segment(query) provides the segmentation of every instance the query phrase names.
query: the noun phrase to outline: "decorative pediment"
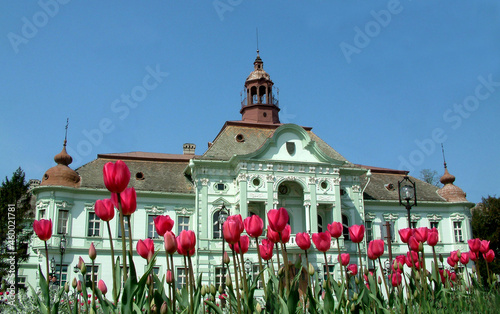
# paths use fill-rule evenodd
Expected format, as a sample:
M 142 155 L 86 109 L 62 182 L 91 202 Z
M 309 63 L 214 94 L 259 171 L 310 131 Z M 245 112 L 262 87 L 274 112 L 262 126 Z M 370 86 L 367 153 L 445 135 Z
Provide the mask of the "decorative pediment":
M 176 208 L 175 211 L 177 215 L 188 216 L 193 214 L 193 209 L 189 209 L 182 207 L 184 208 Z
M 433 214 L 429 214 L 428 213 L 427 218 L 430 222 L 438 222 L 442 220 L 442 216 L 441 215 Z
M 385 221 L 394 222 L 399 219 L 399 214 L 391 213 L 385 213 L 387 214 L 383 214 L 383 217 Z
M 42 210 L 47 210 L 50 203 L 50 201 L 48 200 L 41 200 L 36 203 L 36 207 L 37 211 Z
M 365 221 L 371 221 L 375 220 L 376 216 L 374 213 L 365 213 Z
M 421 219 L 421 215 L 417 214 L 411 214 L 410 217 L 412 222 L 415 222 Z
M 454 221 L 452 222 L 457 222 L 465 220 L 465 218 L 466 218 L 464 214 L 456 213 L 454 213 L 450 215 L 450 220 Z
M 147 213 L 148 213 L 156 215 L 161 215 L 165 212 L 166 208 L 165 206 L 151 205 L 146 205 L 144 207 Z
M 95 207 L 95 202 L 93 203 L 84 203 L 84 207 L 86 211 L 94 211 Z
M 56 210 L 70 210 L 72 208 L 73 204 L 74 203 L 69 203 L 66 201 L 55 201 Z

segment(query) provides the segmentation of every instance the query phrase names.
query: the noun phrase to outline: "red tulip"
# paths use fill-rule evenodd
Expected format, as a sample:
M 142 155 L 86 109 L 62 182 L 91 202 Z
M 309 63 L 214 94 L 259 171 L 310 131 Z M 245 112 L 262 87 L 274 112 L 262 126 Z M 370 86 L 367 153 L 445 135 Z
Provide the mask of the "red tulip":
M 285 228 L 288 223 L 289 217 L 287 210 L 282 207 L 278 209 L 273 209 L 271 210 L 267 213 L 269 224 L 272 229 L 277 232 L 281 232 Z
M 427 239 L 427 241 L 428 245 L 433 247 L 433 246 L 437 245 L 437 244 L 439 240 L 439 235 L 437 231 L 437 229 L 434 233 L 434 231 L 429 232 Z
M 410 236 L 414 235 L 413 234 L 412 229 L 408 228 L 403 228 L 405 229 L 401 229 L 398 231 L 402 242 L 404 243 L 408 243 Z
M 408 267 L 412 267 L 412 265 L 417 266 L 418 264 L 418 253 L 414 251 L 407 252 L 406 263 Z
M 491 249 L 489 249 L 486 254 L 483 254 L 484 259 L 489 263 L 493 262 L 493 261 L 495 258 L 495 254 L 493 250 Z
M 330 233 L 333 238 L 339 238 L 343 233 L 343 227 L 342 223 L 338 222 L 332 222 L 332 223 L 327 225 L 328 232 Z
M 137 199 L 136 192 L 134 188 L 127 188 L 122 192 L 120 194 L 120 203 L 122 211 L 123 216 L 128 216 L 134 213 L 136 209 L 137 205 L 136 200 Z M 118 201 L 117 194 L 113 193 L 111 198 L 116 208 L 118 208 Z
M 330 233 L 326 232 L 322 232 L 320 233 L 316 233 L 312 235 L 312 239 L 317 249 L 322 252 L 326 252 L 330 249 L 331 243 L 331 237 Z
M 147 259 L 149 262 L 154 254 L 154 244 L 153 240 L 149 239 L 141 240 L 139 240 L 136 246 L 136 249 L 139 255 L 145 259 Z
M 166 280 L 167 284 L 172 284 L 173 282 L 173 275 L 171 270 L 167 270 L 166 276 Z
M 410 236 L 408 242 L 408 244 L 411 250 L 417 252 L 419 251 L 419 246 L 420 244 L 414 236 Z
M 400 285 L 402 280 L 402 275 L 400 274 L 402 273 L 396 272 L 392 274 L 391 278 L 391 282 L 393 287 L 396 287 Z
M 44 241 L 48 241 L 51 238 L 52 234 L 52 222 L 50 218 L 50 220 L 44 219 L 40 219 L 39 221 L 35 220 L 33 224 L 33 227 L 34 231 L 40 240 Z
M 99 280 L 98 284 L 98 288 L 104 296 L 107 292 L 107 287 L 104 281 L 103 280 Z
M 481 245 L 481 240 L 478 238 L 474 239 L 472 239 L 468 240 L 468 242 L 470 250 L 471 251 L 476 253 L 479 252 Z
M 82 283 L 79 279 L 77 283 L 77 288 L 76 288 L 78 292 L 82 292 Z
M 172 230 L 174 223 L 174 222 L 170 217 L 169 215 L 161 215 L 163 216 L 159 216 L 155 217 L 154 222 L 155 228 L 159 236 L 164 236 L 165 232 L 170 231 Z
M 288 223 L 287 225 L 283 230 L 281 233 L 281 243 L 288 243 L 291 235 L 291 227 Z
M 263 228 L 264 224 L 263 220 L 257 215 L 253 215 L 249 217 L 248 217 L 243 221 L 244 225 L 244 228 L 248 235 L 253 238 L 257 238 L 261 236 L 263 232 Z
M 404 255 L 398 255 L 395 259 L 395 261 L 397 265 L 398 269 L 402 269 L 403 267 L 406 263 L 406 256 Z
M 450 255 L 447 259 L 448 264 L 452 267 L 453 267 L 457 264 L 456 263 Z
M 358 268 L 356 264 L 349 264 L 351 265 L 347 266 L 347 270 L 352 276 L 356 276 L 358 273 Z
M 164 235 L 164 245 L 166 252 L 170 253 L 168 254 L 173 254 L 175 253 L 177 249 L 177 245 L 176 238 L 174 233 L 170 231 L 166 231 Z
M 238 242 L 242 233 L 244 229 L 243 222 L 241 216 L 240 214 L 236 215 L 229 216 L 223 225 L 223 235 L 226 241 L 230 244 L 234 244 Z
M 456 263 L 459 261 L 460 257 L 458 255 L 458 251 L 452 251 L 451 253 L 450 251 L 450 256 L 452 260 Z
M 482 240 L 481 243 L 479 251 L 484 254 L 490 249 L 489 247 L 490 241 L 484 240 Z
M 179 240 L 178 245 L 180 244 L 181 247 L 184 252 L 188 252 L 191 257 L 191 252 L 193 252 L 196 245 L 196 237 L 195 233 L 191 230 L 182 230 L 178 237 L 177 236 L 178 242 Z
M 350 255 L 347 253 L 343 253 L 338 256 L 338 260 L 342 265 L 343 266 L 347 266 L 349 264 L 350 260 Z
M 384 251 L 384 241 L 380 239 L 376 240 L 374 240 L 370 241 L 368 249 L 368 253 L 370 256 L 370 251 L 374 258 L 370 258 L 373 260 L 383 255 Z
M 273 249 L 274 243 L 271 241 L 267 239 L 263 239 L 261 245 L 259 245 L 259 248 L 262 259 L 266 260 L 266 261 L 272 258 L 273 254 Z
M 92 241 L 89 249 L 89 257 L 91 260 L 95 260 L 96 256 L 96 250 L 93 242 Z
M 279 243 L 280 241 L 279 233 L 272 230 L 270 226 L 268 226 L 267 231 L 267 238 L 274 243 Z
M 349 232 L 350 238 L 353 243 L 359 243 L 363 241 L 365 230 L 365 226 L 363 225 L 354 225 L 348 228 Z
M 249 238 L 247 235 L 243 235 L 242 237 L 241 235 L 239 242 L 234 244 L 235 245 L 231 244 L 229 245 L 231 249 L 233 249 L 238 255 L 240 252 L 240 243 L 241 245 L 241 249 L 243 254 L 247 253 L 249 248 Z
M 469 257 L 467 253 L 461 253 L 460 259 L 460 263 L 464 265 L 466 265 L 469 261 Z
M 113 219 L 115 214 L 115 211 L 113 203 L 111 199 L 106 199 L 102 200 L 97 200 L 95 203 L 95 213 L 101 220 L 105 221 L 109 221 Z
M 306 251 L 310 248 L 311 244 L 311 240 L 309 234 L 304 232 L 305 233 L 297 233 L 295 239 L 295 240 L 297 244 L 302 250 Z
M 414 232 L 414 236 L 418 242 L 423 243 L 424 243 L 427 241 L 429 230 L 427 227 L 419 227 L 421 228 L 416 228 Z
M 115 163 L 109 162 L 104 165 L 103 170 L 103 175 L 104 183 L 107 189 L 112 193 L 120 193 L 124 191 L 128 184 L 130 180 L 130 171 L 127 166 L 123 161 L 119 160 Z
M 470 251 L 468 252 L 469 258 L 469 259 L 475 262 L 477 259 L 478 255 L 479 254 L 472 251 Z

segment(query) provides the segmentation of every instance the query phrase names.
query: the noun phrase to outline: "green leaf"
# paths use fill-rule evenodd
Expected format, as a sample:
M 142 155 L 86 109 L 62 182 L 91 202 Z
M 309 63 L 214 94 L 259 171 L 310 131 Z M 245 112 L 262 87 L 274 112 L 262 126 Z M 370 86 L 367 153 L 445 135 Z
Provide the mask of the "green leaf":
M 44 304 L 46 306 L 47 310 L 50 309 L 50 299 L 49 286 L 47 283 L 47 281 L 43 274 L 42 269 L 41 271 L 41 267 L 39 264 L 39 275 L 40 273 L 39 279 L 39 283 L 43 298 Z
M 114 280 L 116 283 L 116 292 L 117 298 L 119 301 L 121 292 L 122 275 L 122 271 L 120 265 L 120 259 L 119 255 L 116 259 L 115 267 Z M 115 285 L 113 285 L 113 296 L 115 293 Z
M 289 313 L 287 304 L 280 295 L 279 297 L 278 295 L 278 297 L 280 304 L 280 311 L 278 313 L 284 314 L 288 314 Z
M 123 295 L 121 299 L 122 306 L 121 307 L 121 312 L 125 314 L 129 313 L 133 313 L 133 304 L 135 304 L 133 298 L 135 294 L 135 290 L 137 289 L 137 277 L 134 263 L 130 252 L 128 252 L 129 260 L 129 275 L 125 284 L 123 291 Z
M 223 312 L 221 308 L 212 302 L 210 301 L 205 301 L 205 302 L 208 306 L 209 307 L 217 313 L 219 314 L 223 314 Z
M 333 298 L 333 292 L 329 286 L 328 281 L 325 286 L 325 290 L 324 307 L 324 313 L 331 313 L 334 311 L 335 307 L 335 302 Z

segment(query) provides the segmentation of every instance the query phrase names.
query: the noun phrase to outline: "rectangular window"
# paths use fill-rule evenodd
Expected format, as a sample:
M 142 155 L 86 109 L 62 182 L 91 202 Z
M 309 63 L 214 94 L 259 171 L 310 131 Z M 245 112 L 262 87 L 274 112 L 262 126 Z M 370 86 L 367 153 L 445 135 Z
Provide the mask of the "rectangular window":
M 417 227 L 417 222 L 415 221 L 411 221 L 411 227 L 412 229 L 416 229 Z
M 373 240 L 373 222 L 371 221 L 365 221 L 365 226 L 366 238 L 367 242 L 371 242 L 369 241 Z
M 388 236 L 389 236 L 390 236 L 391 242 L 395 242 L 396 240 L 394 229 L 394 223 L 393 221 L 389 221 L 381 225 L 381 233 L 384 241 L 387 242 Z M 386 224 L 387 223 L 389 223 L 389 231 Z M 389 235 L 387 234 L 389 233 Z
M 189 228 L 189 216 L 179 216 L 177 217 L 178 223 L 177 222 L 178 228 L 178 235 L 180 234 L 182 230 L 188 230 Z
M 323 273 L 324 273 L 323 277 L 325 281 L 329 278 L 327 278 L 328 273 L 326 267 L 326 265 L 323 265 Z M 329 271 L 331 276 L 334 275 L 334 267 L 336 266 L 332 265 L 328 265 Z
M 434 228 L 438 229 L 439 225 L 439 222 L 430 222 L 430 227 L 431 229 Z
M 128 220 L 126 219 L 124 219 L 124 223 L 125 235 L 127 237 L 129 237 L 129 233 Z M 118 237 L 121 238 L 122 236 L 121 226 L 119 222 L 118 224 Z
M 18 279 L 17 284 L 18 288 L 25 290 L 26 290 L 27 286 L 26 288 L 26 278 L 27 280 L 26 276 L 18 276 Z
M 253 269 L 252 276 L 252 280 L 256 277 L 254 276 L 259 276 L 259 279 L 257 283 L 257 289 L 259 289 L 263 288 L 262 282 L 260 274 L 260 267 L 257 263 L 257 265 L 252 265 L 252 271 Z M 265 275 L 265 272 L 264 273 Z
M 223 268 L 221 267 L 215 267 L 215 285 L 217 290 L 218 290 L 220 285 L 223 283 L 225 284 L 226 279 L 224 274 L 223 273 Z M 226 267 L 225 269 L 225 273 L 226 275 L 228 274 L 228 270 Z
M 98 270 L 99 266 L 95 265 L 92 269 L 92 264 L 86 264 L 86 268 L 87 272 L 85 276 L 86 284 L 87 288 L 93 289 L 92 288 L 92 274 L 94 274 L 95 286 L 96 287 L 97 287 L 98 277 Z
M 62 272 L 61 269 L 61 264 L 57 264 L 56 266 L 56 270 L 55 274 L 57 279 L 57 284 L 61 283 L 61 287 L 64 286 L 67 280 L 68 270 L 68 265 L 66 264 L 62 264 Z
M 96 237 L 100 235 L 100 218 L 94 213 L 96 212 L 89 212 L 88 219 L 88 231 L 87 236 L 92 237 Z
M 68 210 L 59 210 L 58 215 L 58 234 L 66 234 L 67 232 L 67 228 L 69 212 Z
M 154 219 L 158 216 L 156 215 L 148 215 L 148 232 L 147 237 L 152 239 L 157 238 L 159 238 L 159 235 L 157 234 L 154 222 Z
M 41 219 L 44 219 L 45 217 L 45 211 L 46 213 L 45 209 L 41 209 L 40 211 L 39 209 L 39 217 L 37 218 Z
M 462 228 L 462 222 L 460 221 L 453 223 L 454 230 L 455 242 L 465 242 L 463 241 Z
M 177 273 L 177 277 L 176 284 L 178 289 L 182 289 L 186 284 L 187 280 L 186 275 L 186 269 L 184 268 L 178 268 L 176 269 Z

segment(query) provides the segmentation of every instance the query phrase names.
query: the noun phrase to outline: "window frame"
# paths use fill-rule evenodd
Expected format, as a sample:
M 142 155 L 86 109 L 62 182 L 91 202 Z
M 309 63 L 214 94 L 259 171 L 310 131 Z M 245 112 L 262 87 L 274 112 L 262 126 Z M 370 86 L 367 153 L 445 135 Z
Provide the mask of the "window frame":
M 100 219 L 95 212 L 96 211 L 88 211 L 87 218 L 87 237 L 98 237 L 102 236 L 100 235 L 101 227 L 100 229 L 101 224 L 101 220 Z M 92 221 L 90 215 L 94 215 L 94 219 Z M 92 234 L 90 234 L 91 229 L 92 230 L 93 230 Z M 96 232 L 96 225 L 97 227 L 97 235 Z
M 189 230 L 190 224 L 190 216 L 186 215 L 179 215 L 181 216 L 177 216 L 177 224 L 178 228 L 177 231 L 178 231 L 177 235 L 180 235 L 181 231 L 184 230 Z M 183 219 L 187 219 L 187 225 L 186 223 Z
M 147 217 L 147 236 L 145 237 L 152 239 L 159 239 L 160 237 L 157 232 L 156 229 L 154 221 L 156 217 L 160 216 L 158 215 L 152 214 L 148 214 Z
M 459 243 L 463 243 L 464 241 L 464 239 L 462 221 L 453 221 L 453 231 L 455 242 Z
M 57 233 L 60 234 L 67 234 L 68 229 L 69 215 L 69 210 L 63 209 L 59 209 L 58 212 L 58 216 Z M 65 217 L 63 217 L 62 213 L 65 213 Z M 60 230 L 63 229 L 64 229 L 64 231 Z

